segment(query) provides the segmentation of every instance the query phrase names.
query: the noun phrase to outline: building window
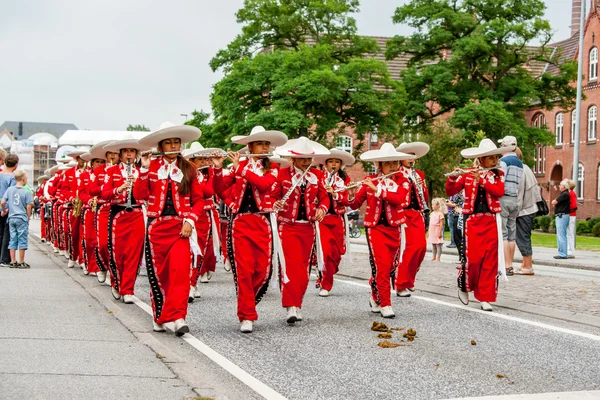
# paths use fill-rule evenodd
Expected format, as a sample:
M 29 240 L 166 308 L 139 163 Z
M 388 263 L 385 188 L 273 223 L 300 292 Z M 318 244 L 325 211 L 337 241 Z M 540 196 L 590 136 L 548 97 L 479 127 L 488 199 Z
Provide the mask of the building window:
M 589 80 L 596 80 L 598 77 L 598 48 L 595 47 L 591 49 L 589 56 Z
M 377 127 L 374 127 L 372 131 L 371 133 L 370 131 L 370 140 L 371 144 L 377 144 L 378 140 L 378 131 Z
M 536 145 L 536 147 L 534 157 L 534 173 L 537 174 L 541 174 L 545 173 L 546 150 L 546 147 L 541 145 Z
M 535 115 L 533 121 L 533 126 L 540 129 L 545 127 L 546 125 L 546 120 L 544 114 L 540 113 L 539 113 Z
M 348 136 L 338 136 L 336 140 L 336 148 L 339 150 L 345 151 L 351 153 L 352 153 L 352 138 Z
M 597 199 L 600 200 L 600 165 L 598 165 L 597 176 L 597 184 L 598 188 L 597 189 Z
M 576 195 L 579 200 L 583 200 L 584 192 L 584 173 L 585 175 L 584 167 L 582 163 L 579 163 L 578 169 L 577 180 Z
M 577 114 L 575 109 L 571 114 L 572 127 L 571 132 L 571 138 L 570 142 L 573 143 L 575 142 L 575 132 L 576 130 Z
M 588 111 L 588 141 L 592 141 L 596 140 L 597 120 L 597 107 L 595 106 L 591 106 Z
M 562 145 L 563 141 L 563 136 L 564 118 L 563 113 L 559 113 L 556 115 L 555 122 L 555 127 L 556 145 L 558 146 Z

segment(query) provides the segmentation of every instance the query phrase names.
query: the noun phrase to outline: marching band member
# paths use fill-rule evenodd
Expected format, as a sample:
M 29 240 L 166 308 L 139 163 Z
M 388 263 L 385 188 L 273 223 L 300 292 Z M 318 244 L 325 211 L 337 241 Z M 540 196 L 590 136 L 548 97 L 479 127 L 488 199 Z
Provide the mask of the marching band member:
M 81 251 L 81 239 L 80 235 L 81 229 L 81 216 L 73 214 L 76 207 L 76 203 L 80 201 L 79 190 L 79 182 L 81 174 L 86 170 L 86 162 L 80 157 L 85 151 L 78 150 L 68 153 L 67 156 L 72 158 L 76 161 L 76 166 L 65 171 L 63 178 L 63 184 L 61 187 L 67 210 L 67 219 L 68 227 L 64 231 L 69 233 L 65 236 L 68 245 L 69 255 L 68 267 L 73 268 L 76 264 L 78 265 L 83 263 Z
M 147 201 L 147 234 L 145 252 L 145 258 L 150 287 L 154 319 L 154 331 L 165 331 L 163 324 L 173 321 L 175 335 L 180 336 L 190 331 L 185 320 L 187 313 L 193 252 L 199 254 L 194 226 L 204 207 L 202 193 L 195 169 L 180 153 L 183 143 L 197 140 L 202 135 L 198 128 L 184 125 L 178 126 L 166 122 L 161 125 L 160 129 L 139 140 L 140 145 L 157 148 L 164 155 L 151 161 L 149 156 L 142 156 L 142 166 L 139 178 L 135 181 L 133 193 L 136 199 Z
M 338 271 L 342 257 L 348 249 L 350 244 L 346 232 L 347 219 L 345 218 L 346 208 L 348 204 L 348 191 L 343 188 L 350 183 L 350 177 L 343 171 L 343 166 L 352 166 L 355 161 L 354 155 L 334 148 L 329 150 L 331 155 L 315 158 L 315 162 L 323 165 L 325 186 L 329 196 L 330 205 L 326 215 L 320 223 L 320 240 L 323 251 L 324 261 L 324 266 L 318 282 L 320 288 L 319 296 L 327 297 L 332 289 L 334 276 Z
M 404 237 L 411 240 L 406 240 L 402 258 L 397 269 L 395 284 L 398 297 L 409 297 L 414 289 L 414 284 L 416 276 L 425 257 L 427 248 L 425 214 L 429 212 L 428 202 L 429 195 L 423 172 L 414 168 L 416 160 L 401 160 L 401 173 L 398 177 L 407 190 L 405 198 L 402 205 L 406 219 L 406 226 L 404 230 Z M 396 150 L 403 153 L 415 155 L 418 160 L 429 152 L 429 145 L 422 142 L 413 142 L 411 143 L 402 143 Z
M 323 146 L 304 137 L 287 141 L 285 145 L 277 147 L 277 153 L 283 157 L 292 158 L 292 166 L 279 171 L 276 188 L 272 191 L 278 200 L 274 205 L 279 223 L 279 231 L 284 258 L 280 259 L 281 267 L 281 275 L 280 282 L 282 294 L 282 306 L 287 309 L 287 324 L 292 324 L 303 319 L 301 312 L 303 298 L 309 283 L 312 256 L 319 224 L 323 219 L 330 207 L 329 198 L 324 186 L 323 173 L 319 170 L 311 167 L 314 157 L 330 155 L 329 150 Z M 320 270 L 323 261 L 319 242 L 317 242 L 318 262 Z
M 56 216 L 57 202 L 56 191 L 57 193 L 57 187 L 60 181 L 61 176 L 58 172 L 59 165 L 55 165 L 47 170 L 50 177 L 44 188 L 44 195 L 46 202 L 50 203 L 48 226 L 48 234 L 47 238 L 48 242 L 53 248 L 54 253 L 59 253 L 58 244 L 58 228 Z
M 231 138 L 234 144 L 248 145 L 248 158 L 241 161 L 239 153 L 230 153 L 233 164 L 230 174 L 224 174 L 222 167 L 224 157 L 214 158 L 214 188 L 232 214 L 228 224 L 227 249 L 227 256 L 232 268 L 237 291 L 237 315 L 241 323 L 240 330 L 244 333 L 252 332 L 254 323 L 258 318 L 256 307 L 268 289 L 269 279 L 273 272 L 274 252 L 277 241 L 276 222 L 273 215 L 273 200 L 271 192 L 278 175 L 278 168 L 265 156 L 251 156 L 255 154 L 267 154 L 271 146 L 279 146 L 287 143 L 287 137 L 282 131 L 266 131 L 261 125 L 253 128 L 249 136 L 238 135 Z
M 102 147 L 96 146 L 88 152 L 81 155 L 82 159 L 89 163 L 89 168 L 81 175 L 79 188 L 81 200 L 83 201 L 82 223 L 83 231 L 83 250 L 84 265 L 83 270 L 85 275 L 91 274 L 96 276 L 100 270 L 97 262 L 96 255 L 98 245 L 96 227 L 96 213 L 99 193 L 92 194 L 92 190 L 99 186 L 96 182 L 97 178 L 95 172 L 99 166 L 105 166 L 105 152 Z
M 68 261 L 70 258 L 70 212 L 72 208 L 70 208 L 71 190 L 67 196 L 68 185 L 66 175 L 69 170 L 78 165 L 72 158 L 68 163 L 59 165 L 59 171 L 61 171 L 61 179 L 57 187 L 56 193 L 59 201 L 59 207 L 57 211 L 57 218 L 59 225 L 59 255 L 63 255 Z
M 480 301 L 482 310 L 487 311 L 492 311 L 491 303 L 496 301 L 497 293 L 497 275 L 505 271 L 502 235 L 500 215 L 501 209 L 499 198 L 504 195 L 504 177 L 502 171 L 497 169 L 500 155 L 514 150 L 515 146 L 498 148 L 491 139 L 485 139 L 480 142 L 479 147 L 465 149 L 461 151 L 461 155 L 465 158 L 478 160 L 480 167 L 476 167 L 472 171 L 448 177 L 446 184 L 446 192 L 448 196 L 456 195 L 464 188 L 464 204 L 462 210 L 465 218 L 464 225 L 466 264 L 462 265 L 458 278 L 458 296 L 461 302 L 466 305 L 469 301 L 469 292 L 473 291 L 476 299 Z
M 360 156 L 361 160 L 375 163 L 377 170 L 377 174 L 367 176 L 354 198 L 348 199 L 351 209 L 358 209 L 366 200 L 367 206 L 364 222 L 370 258 L 372 276 L 370 280 L 371 291 L 370 304 L 372 313 L 380 313 L 385 318 L 394 318 L 395 314 L 391 305 L 391 281 L 394 277 L 396 267 L 401 255 L 401 225 L 405 224 L 406 218 L 402 205 L 407 195 L 408 189 L 398 177 L 399 162 L 403 160 L 414 159 L 415 155 L 410 155 L 396 151 L 390 143 L 384 143 L 380 149 L 365 152 Z
M 45 211 L 44 206 L 46 202 L 44 196 L 44 188 L 49 178 L 45 173 L 37 179 L 39 185 L 36 194 L 37 199 L 38 197 L 40 207 L 39 211 L 40 221 L 40 232 L 41 242 L 45 244 L 47 237 L 47 222 L 45 216 Z
M 133 139 L 127 139 L 110 143 L 103 147 L 103 151 L 119 152 L 120 158 L 120 163 L 105 169 L 106 176 L 101 190 L 101 198 L 110 202 L 110 211 L 108 225 L 109 249 L 109 266 L 111 273 L 112 295 L 116 300 L 122 299 L 127 304 L 133 304 L 134 288 L 142 257 L 145 231 L 141 199 L 134 195 L 132 188 L 132 183 L 140 174 L 134 163 L 139 151 L 148 149 Z

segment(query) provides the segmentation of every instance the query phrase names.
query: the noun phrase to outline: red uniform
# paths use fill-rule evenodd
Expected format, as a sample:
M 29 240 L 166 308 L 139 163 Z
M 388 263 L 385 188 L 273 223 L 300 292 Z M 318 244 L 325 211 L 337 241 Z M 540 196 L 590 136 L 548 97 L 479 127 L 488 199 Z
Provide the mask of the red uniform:
M 405 223 L 406 219 L 402 204 L 407 195 L 407 189 L 399 178 L 393 177 L 396 179 L 387 178 L 378 182 L 376 192 L 372 190 L 366 185 L 362 185 L 355 197 L 350 203 L 351 208 L 358 209 L 366 200 L 367 206 L 364 222 L 369 250 L 372 276 L 370 280 L 373 301 L 382 307 L 391 306 L 391 281 L 394 277 L 395 270 L 399 262 L 401 241 L 400 226 Z M 368 177 L 372 179 L 378 175 L 372 175 Z
M 425 222 L 422 211 L 428 208 L 427 204 L 429 200 L 429 196 L 423 172 L 418 170 L 413 171 L 417 175 L 416 178 L 410 168 L 401 167 L 402 172 L 398 174 L 397 182 L 402 185 L 405 190 L 406 195 L 402 202 L 401 206 L 403 207 L 406 218 L 406 225 L 404 229 L 404 237 L 411 240 L 405 240 L 405 247 L 402 254 L 402 258 L 397 270 L 395 285 L 398 291 L 414 287 L 416 276 L 425 257 L 427 248 Z
M 190 194 L 180 194 L 178 182 L 184 177 L 177 163 L 187 161 L 179 158 L 170 165 L 163 158 L 152 160 L 149 169 L 142 169 L 135 183 L 133 192 L 136 199 L 148 201 L 148 229 L 145 253 L 148 276 L 151 288 L 151 296 L 155 323 L 161 324 L 186 318 L 190 283 L 192 254 L 190 246 L 190 239 L 181 237 L 180 233 L 185 220 L 194 226 L 204 206 L 203 202 L 202 190 L 196 176 L 196 171 L 192 170 Z
M 67 208 L 67 218 L 65 222 L 67 223 L 65 231 L 67 234 L 66 238 L 69 252 L 70 260 L 79 263 L 83 263 L 81 237 L 81 216 L 74 216 L 72 202 L 79 194 L 79 182 L 81 174 L 86 170 L 84 169 L 79 169 L 74 167 L 65 171 L 63 178 L 63 184 L 61 187 L 61 192 Z
M 269 172 L 263 172 L 262 163 L 251 160 L 240 161 L 238 168 L 228 174 L 224 174 L 222 169 L 214 169 L 214 188 L 216 192 L 223 200 L 232 213 L 231 221 L 228 225 L 227 246 L 227 256 L 232 267 L 238 297 L 237 314 L 240 321 L 247 320 L 254 321 L 258 319 L 256 307 L 268 289 L 269 279 L 272 273 L 273 251 L 273 232 L 269 214 L 273 212 L 274 199 L 271 195 L 272 188 L 276 181 L 278 172 L 274 164 Z
M 466 263 L 459 272 L 458 281 L 459 288 L 464 292 L 473 291 L 476 299 L 482 302 L 495 302 L 497 295 L 498 256 L 498 247 L 499 243 L 496 214 L 501 212 L 499 198 L 504 195 L 504 176 L 500 170 L 481 172 L 478 184 L 470 174 L 464 174 L 457 177 L 449 177 L 446 183 L 446 192 L 449 197 L 458 193 L 464 188 L 464 203 L 463 207 L 465 239 Z
M 100 165 L 94 169 L 94 173 L 95 179 L 91 179 L 89 191 L 89 195 L 97 198 L 97 209 L 94 223 L 97 241 L 96 254 L 95 252 L 97 266 L 100 271 L 110 271 L 109 265 L 110 261 L 109 242 L 109 235 L 108 231 L 110 211 L 110 203 L 101 198 L 102 192 L 102 186 L 106 179 L 106 170 L 109 165 Z
M 93 200 L 95 196 L 91 194 L 91 189 L 95 186 L 96 176 L 91 169 L 88 169 L 80 175 L 79 195 L 83 203 L 82 211 L 83 245 L 83 258 L 85 266 L 85 270 L 89 273 L 97 273 L 99 269 L 96 259 L 97 243 L 97 235 L 95 225 L 95 212 L 92 208 Z
M 326 213 L 330 205 L 330 201 L 324 186 L 323 173 L 316 169 L 311 169 L 296 187 L 286 202 L 283 209 L 277 214 L 277 218 L 280 223 L 279 230 L 285 261 L 285 266 L 282 270 L 283 279 L 281 280 L 282 300 L 282 307 L 302 307 L 302 301 L 308 285 L 312 258 L 313 258 L 316 230 L 314 222 L 317 208 L 321 209 Z M 300 177 L 304 172 L 291 165 L 289 168 L 279 170 L 278 179 L 274 191 L 274 196 L 280 200 Z M 284 281 L 287 276 L 288 282 Z
M 46 180 L 39 185 L 36 195 L 38 197 L 40 206 L 39 212 L 40 218 L 40 236 L 43 242 L 47 240 L 47 226 L 45 218 L 45 214 L 44 205 L 46 202 L 44 195 L 44 188 L 47 182 Z
M 128 168 L 123 162 L 106 169 L 105 181 L 102 187 L 101 197 L 105 200 L 110 201 L 110 210 L 108 227 L 109 235 L 109 242 L 108 247 L 110 260 L 109 265 L 112 277 L 111 284 L 121 295 L 134 295 L 134 288 L 141 261 L 144 242 L 144 220 L 141 203 L 136 200 L 135 196 L 131 196 L 132 209 L 125 208 L 130 190 L 125 190 L 119 194 L 116 190 L 127 181 Z M 131 167 L 131 172 L 134 176 L 139 175 L 138 169 Z
M 49 179 L 46 185 L 45 190 L 45 194 L 46 200 L 52 202 L 52 213 L 50 221 L 50 226 L 49 231 L 50 235 L 48 239 L 52 242 L 54 250 L 57 252 L 59 248 L 59 234 L 60 232 L 57 214 L 58 214 L 58 208 L 59 208 L 57 196 L 57 188 L 59 184 L 61 179 L 61 175 L 57 173 Z

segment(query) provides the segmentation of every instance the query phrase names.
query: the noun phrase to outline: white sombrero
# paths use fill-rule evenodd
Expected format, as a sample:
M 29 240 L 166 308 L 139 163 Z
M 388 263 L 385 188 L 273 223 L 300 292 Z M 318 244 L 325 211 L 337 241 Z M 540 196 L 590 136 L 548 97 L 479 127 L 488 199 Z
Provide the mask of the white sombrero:
M 306 137 L 301 137 L 297 139 L 292 139 L 283 145 L 276 148 L 276 152 L 282 157 L 293 158 L 312 158 L 322 156 L 327 156 L 331 154 L 326 147 L 316 142 L 310 140 Z
M 202 144 L 198 142 L 193 142 L 190 146 L 190 148 L 183 151 L 182 154 L 186 159 L 191 159 L 203 154 L 215 153 L 219 152 L 223 152 L 220 148 L 204 148 Z
M 84 150 L 75 150 L 77 151 L 72 151 L 66 154 L 67 156 L 68 157 L 72 157 L 70 158 L 76 159 L 76 158 L 81 156 L 83 154 L 87 152 Z
M 315 162 L 321 164 L 325 164 L 327 160 L 332 159 L 337 159 L 341 160 L 343 166 L 352 166 L 355 162 L 355 157 L 351 154 L 345 151 L 333 148 L 328 151 L 330 151 L 330 155 L 324 156 L 315 157 Z
M 38 177 L 37 180 L 39 182 L 44 181 L 49 179 L 49 177 L 45 175 L 42 175 Z
M 280 168 L 286 168 L 290 167 L 291 163 L 288 159 L 281 157 L 276 153 L 274 152 L 272 157 L 269 157 L 269 160 L 272 162 L 279 164 Z
M 409 143 L 403 142 L 400 146 L 396 147 L 396 150 L 407 154 L 415 154 L 416 158 L 420 158 L 427 154 L 430 150 L 430 146 L 426 143 L 422 142 L 413 142 Z
M 61 163 L 65 164 L 73 160 L 72 157 L 70 157 L 65 154 L 61 157 L 54 158 L 57 163 Z
M 59 167 L 59 165 L 56 165 L 52 167 L 45 170 L 44 174 L 51 177 L 52 176 L 55 174 Z
M 91 161 L 94 159 L 99 159 L 106 160 L 106 151 L 103 147 L 115 141 L 109 140 L 105 140 L 107 141 L 102 141 L 92 146 L 88 151 L 89 156 L 85 155 L 80 156 L 87 161 Z
M 266 141 L 275 147 L 284 145 L 288 140 L 287 136 L 283 132 L 272 130 L 265 130 L 265 128 L 261 126 L 256 126 L 251 130 L 250 135 L 246 136 L 242 135 L 233 136 L 231 139 L 232 142 L 237 144 L 246 145 L 253 142 L 262 141 Z
M 144 151 L 149 150 L 151 146 L 146 145 L 139 143 L 139 141 L 135 139 L 126 139 L 124 140 L 113 141 L 102 147 L 104 152 L 104 153 L 109 152 L 114 152 L 118 153 L 121 149 L 125 149 L 129 148 L 138 150 L 139 151 Z
M 179 138 L 182 144 L 198 140 L 201 136 L 201 131 L 196 127 L 188 125 L 176 125 L 170 122 L 163 122 L 157 131 L 151 133 L 144 137 L 139 139 L 139 143 L 147 148 L 156 147 L 160 141 L 171 138 Z
M 58 166 L 58 171 L 64 171 L 73 168 L 73 166 L 68 164 L 61 164 L 59 165 Z
M 461 155 L 465 158 L 469 159 L 483 157 L 491 155 L 500 155 L 505 154 L 511 152 L 515 150 L 515 146 L 511 146 L 498 148 L 495 143 L 491 140 L 486 138 L 481 141 L 478 147 L 468 148 L 461 151 Z
M 400 152 L 397 151 L 392 144 L 388 143 L 384 143 L 380 149 L 375 150 L 371 150 L 364 153 L 359 157 L 362 161 L 373 162 L 395 161 L 404 160 L 409 160 L 416 159 L 416 155 L 413 155 Z

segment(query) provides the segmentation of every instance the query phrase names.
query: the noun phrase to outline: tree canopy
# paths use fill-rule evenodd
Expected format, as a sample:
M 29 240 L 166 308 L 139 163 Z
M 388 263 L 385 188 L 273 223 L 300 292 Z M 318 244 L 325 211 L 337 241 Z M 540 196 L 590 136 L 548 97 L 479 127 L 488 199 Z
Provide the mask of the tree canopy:
M 149 132 L 150 130 L 149 128 L 144 125 L 138 125 L 140 124 L 132 125 L 130 123 L 126 129 L 126 131 L 142 131 Z

